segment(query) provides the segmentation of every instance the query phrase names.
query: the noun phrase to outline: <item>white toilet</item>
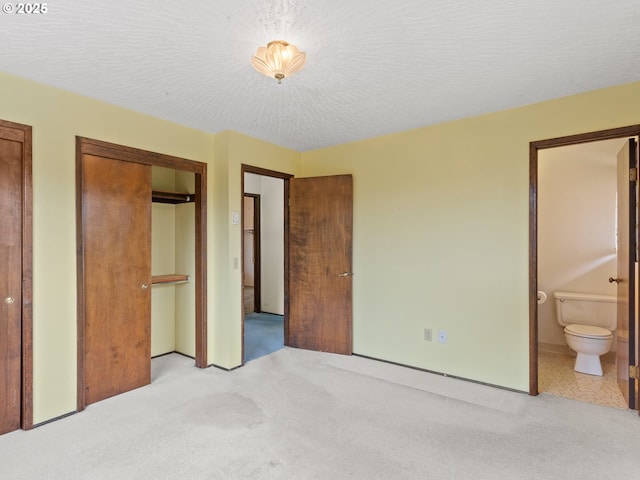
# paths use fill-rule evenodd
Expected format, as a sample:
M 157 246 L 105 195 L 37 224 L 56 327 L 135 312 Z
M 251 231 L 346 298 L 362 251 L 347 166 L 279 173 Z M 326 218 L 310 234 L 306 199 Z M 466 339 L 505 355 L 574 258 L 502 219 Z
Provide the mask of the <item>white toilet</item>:
M 602 377 L 603 373 L 600 356 L 608 352 L 612 343 L 613 333 L 617 326 L 617 298 L 613 296 L 564 292 L 556 291 L 554 295 L 558 323 L 564 327 L 565 338 L 569 347 L 577 353 L 574 371 Z

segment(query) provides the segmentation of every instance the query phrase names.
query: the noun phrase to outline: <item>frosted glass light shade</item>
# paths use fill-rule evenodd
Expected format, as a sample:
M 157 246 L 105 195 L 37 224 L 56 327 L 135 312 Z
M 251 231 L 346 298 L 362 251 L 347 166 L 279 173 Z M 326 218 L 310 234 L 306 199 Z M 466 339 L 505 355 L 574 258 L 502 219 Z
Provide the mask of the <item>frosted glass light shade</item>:
M 251 62 L 254 68 L 259 72 L 267 76 L 275 78 L 280 84 L 282 79 L 286 78 L 299 71 L 304 65 L 306 61 L 306 54 L 299 51 L 297 47 L 282 40 L 276 40 L 268 43 L 266 47 L 259 47 L 255 56 L 251 56 Z

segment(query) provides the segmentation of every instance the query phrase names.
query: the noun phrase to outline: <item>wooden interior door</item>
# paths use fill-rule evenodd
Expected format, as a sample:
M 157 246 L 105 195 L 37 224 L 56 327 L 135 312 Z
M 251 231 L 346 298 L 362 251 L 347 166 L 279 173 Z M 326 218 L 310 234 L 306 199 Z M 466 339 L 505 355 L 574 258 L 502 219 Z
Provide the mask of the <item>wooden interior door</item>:
M 289 346 L 306 349 L 345 354 L 352 354 L 352 256 L 353 184 L 351 175 L 306 178 L 292 178 L 290 182 L 289 199 Z
M 22 314 L 22 215 L 23 209 L 22 196 L 23 142 L 0 135 L 0 349 L 0 435 L 20 428 L 21 418 L 21 390 Z
M 78 357 L 83 372 L 81 380 L 83 391 L 79 392 L 79 407 L 146 385 L 150 383 L 151 342 L 150 338 L 151 306 L 151 166 L 134 162 L 83 154 L 81 158 L 81 210 L 82 280 L 81 284 L 84 308 L 81 335 L 83 348 Z
M 637 247 L 637 233 L 636 179 L 629 173 L 637 167 L 637 142 L 631 138 L 618 154 L 617 161 L 617 176 L 618 214 L 617 283 L 617 336 L 618 340 L 616 358 L 618 384 L 630 408 L 637 408 L 635 390 L 635 380 L 629 376 L 629 366 L 635 364 L 635 332 L 636 328 L 635 315 L 635 267 Z

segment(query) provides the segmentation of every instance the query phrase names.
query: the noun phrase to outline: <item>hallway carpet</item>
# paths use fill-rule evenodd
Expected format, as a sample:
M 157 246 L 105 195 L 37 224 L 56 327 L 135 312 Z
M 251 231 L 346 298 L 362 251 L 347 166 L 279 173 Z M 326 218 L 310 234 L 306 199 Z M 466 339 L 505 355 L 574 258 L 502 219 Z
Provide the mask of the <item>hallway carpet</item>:
M 247 362 L 274 352 L 284 347 L 284 335 L 283 316 L 265 313 L 254 313 L 245 314 L 244 325 L 244 361 Z
M 152 360 L 152 384 L 88 406 L 85 411 L 29 431 L 18 431 L 0 436 L 0 478 L 8 480 L 241 480 L 345 480 L 461 479 L 466 480 L 589 480 L 637 478 L 640 423 L 637 413 L 546 395 L 530 396 L 362 358 L 285 348 L 229 372 L 217 368 L 195 369 L 192 359 L 174 353 Z

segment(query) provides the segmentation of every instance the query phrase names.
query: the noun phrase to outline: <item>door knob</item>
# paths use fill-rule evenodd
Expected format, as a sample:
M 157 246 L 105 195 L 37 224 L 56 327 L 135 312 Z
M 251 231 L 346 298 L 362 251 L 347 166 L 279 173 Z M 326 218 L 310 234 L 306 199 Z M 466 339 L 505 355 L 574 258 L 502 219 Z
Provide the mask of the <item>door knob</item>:
M 622 280 L 617 278 L 610 277 L 609 279 L 609 283 L 621 283 Z
M 148 289 L 148 284 L 144 283 L 141 285 L 142 290 L 143 289 Z
M 353 276 L 353 273 L 351 272 L 346 272 L 339 274 L 336 276 L 340 277 L 344 277 Z
M 13 297 L 7 297 L 6 299 L 5 297 L 4 303 L 7 304 L 13 304 L 15 301 Z

